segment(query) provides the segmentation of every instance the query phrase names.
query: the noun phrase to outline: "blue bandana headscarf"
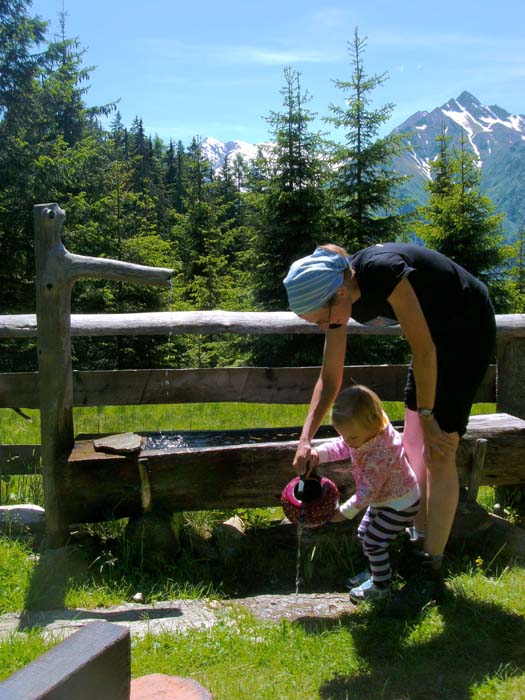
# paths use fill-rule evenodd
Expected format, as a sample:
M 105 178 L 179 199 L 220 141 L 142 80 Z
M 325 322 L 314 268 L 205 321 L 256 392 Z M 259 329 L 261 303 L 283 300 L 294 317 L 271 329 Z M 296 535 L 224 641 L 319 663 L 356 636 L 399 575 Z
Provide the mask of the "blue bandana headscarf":
M 284 281 L 288 297 L 290 309 L 298 315 L 302 315 L 322 307 L 332 298 L 343 283 L 345 269 L 350 267 L 350 258 L 324 248 L 317 248 L 312 255 L 299 259 L 292 264 Z

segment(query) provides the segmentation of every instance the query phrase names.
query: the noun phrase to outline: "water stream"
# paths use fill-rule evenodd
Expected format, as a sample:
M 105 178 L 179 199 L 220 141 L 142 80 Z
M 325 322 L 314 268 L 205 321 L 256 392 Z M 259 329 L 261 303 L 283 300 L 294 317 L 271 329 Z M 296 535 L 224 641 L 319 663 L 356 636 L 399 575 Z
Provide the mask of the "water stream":
M 300 517 L 297 527 L 297 544 L 296 567 L 295 592 L 296 596 L 299 594 L 299 588 L 301 583 L 303 583 L 303 579 L 301 575 L 302 553 L 302 546 L 301 541 L 304 528 L 304 519 Z

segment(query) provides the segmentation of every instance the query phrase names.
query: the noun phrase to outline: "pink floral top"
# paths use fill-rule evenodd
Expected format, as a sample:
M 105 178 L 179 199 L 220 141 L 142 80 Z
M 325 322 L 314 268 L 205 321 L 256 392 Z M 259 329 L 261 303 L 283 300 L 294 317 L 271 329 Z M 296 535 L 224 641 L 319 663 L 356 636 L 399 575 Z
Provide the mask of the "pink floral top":
M 386 427 L 359 448 L 351 448 L 341 436 L 316 447 L 320 463 L 352 459 L 352 471 L 357 491 L 352 497 L 340 506 L 340 511 L 346 518 L 351 519 L 360 511 L 370 505 L 376 507 L 387 507 L 403 511 L 418 500 L 420 493 L 416 477 L 409 463 L 402 442 L 402 436 L 387 419 Z

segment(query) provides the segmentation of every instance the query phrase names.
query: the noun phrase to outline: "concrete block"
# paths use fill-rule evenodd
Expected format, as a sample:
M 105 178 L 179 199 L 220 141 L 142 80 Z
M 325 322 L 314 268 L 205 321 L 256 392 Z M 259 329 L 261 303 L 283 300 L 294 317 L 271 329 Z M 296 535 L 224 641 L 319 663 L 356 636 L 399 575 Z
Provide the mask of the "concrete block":
M 0 684 L 0 700 L 129 700 L 130 686 L 130 632 L 126 627 L 105 622 L 93 622 L 72 635 Z

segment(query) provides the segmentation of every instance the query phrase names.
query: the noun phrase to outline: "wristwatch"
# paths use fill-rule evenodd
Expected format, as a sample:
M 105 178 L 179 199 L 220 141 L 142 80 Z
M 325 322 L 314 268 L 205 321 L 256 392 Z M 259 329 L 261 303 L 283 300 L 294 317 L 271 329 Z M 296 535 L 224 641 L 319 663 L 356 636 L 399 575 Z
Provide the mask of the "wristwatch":
M 421 407 L 418 407 L 417 411 L 420 416 L 427 417 L 432 417 L 434 414 L 434 409 Z

